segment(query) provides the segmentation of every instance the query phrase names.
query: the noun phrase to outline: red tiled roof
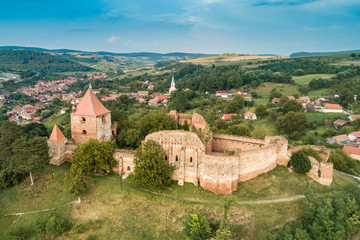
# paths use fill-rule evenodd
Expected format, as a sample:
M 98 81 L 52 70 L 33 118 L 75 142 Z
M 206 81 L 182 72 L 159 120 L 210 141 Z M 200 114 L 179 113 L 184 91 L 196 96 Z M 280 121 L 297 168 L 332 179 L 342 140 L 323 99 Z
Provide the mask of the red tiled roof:
M 159 100 L 163 100 L 167 99 L 167 96 L 165 95 L 159 95 L 155 97 Z
M 246 117 L 251 117 L 255 115 L 256 114 L 251 112 L 247 112 L 243 115 Z
M 215 94 L 230 94 L 233 92 L 229 90 L 220 90 L 215 92 L 217 93 Z
M 342 135 L 335 136 L 333 137 L 336 141 L 336 142 L 340 143 L 345 141 L 349 141 L 350 140 L 348 136 L 346 134 L 342 134 Z
M 238 114 L 223 114 L 222 119 L 225 120 L 229 120 L 233 117 L 231 116 L 235 116 Z
M 360 155 L 360 149 L 356 147 L 349 146 L 345 146 L 344 145 L 343 150 L 349 153 L 350 154 Z
M 341 110 L 342 110 L 342 107 L 338 104 L 332 104 L 326 103 L 325 105 L 325 109 Z
M 78 115 L 95 116 L 111 112 L 103 106 L 103 105 L 97 98 L 91 90 L 89 87 L 89 89 L 81 100 L 79 104 L 75 113 L 74 114 Z
M 49 137 L 48 141 L 53 142 L 61 142 L 65 140 L 67 140 L 67 139 L 63 134 L 57 125 L 54 125 L 54 127 L 51 134 L 50 139 Z
M 360 131 L 355 131 L 357 132 L 352 132 L 353 135 L 358 138 L 360 135 Z

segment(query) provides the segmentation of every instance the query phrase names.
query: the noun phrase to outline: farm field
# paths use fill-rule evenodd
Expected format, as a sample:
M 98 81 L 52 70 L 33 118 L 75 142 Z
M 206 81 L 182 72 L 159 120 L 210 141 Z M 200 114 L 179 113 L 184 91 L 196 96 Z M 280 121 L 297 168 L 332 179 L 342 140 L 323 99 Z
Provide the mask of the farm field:
M 322 78 L 324 79 L 328 79 L 336 75 L 334 74 L 307 74 L 309 75 L 299 76 L 293 76 L 293 80 L 298 84 L 304 85 L 309 83 L 311 80 L 316 79 Z

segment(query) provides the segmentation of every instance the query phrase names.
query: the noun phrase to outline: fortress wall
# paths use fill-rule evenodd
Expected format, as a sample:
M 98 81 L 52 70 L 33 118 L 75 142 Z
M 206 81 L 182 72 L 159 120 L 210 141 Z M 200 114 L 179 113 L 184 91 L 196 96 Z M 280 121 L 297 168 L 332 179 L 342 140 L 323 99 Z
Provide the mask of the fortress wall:
M 96 117 L 97 127 L 97 139 L 103 141 L 110 141 L 112 136 L 111 127 L 111 114 L 109 113 L 102 115 Z M 102 119 L 102 117 L 103 115 L 105 120 L 103 123 Z
M 97 138 L 97 122 L 96 117 L 91 116 L 81 116 L 73 114 L 71 114 L 71 128 L 72 138 L 75 144 L 80 144 L 85 142 L 90 138 L 98 139 Z M 86 119 L 86 123 L 82 123 L 82 117 Z M 86 130 L 86 134 L 83 134 L 83 130 Z
M 322 163 L 324 162 L 320 163 L 320 171 L 321 175 L 319 181 L 319 183 L 326 186 L 330 186 L 333 180 L 333 163 Z
M 201 163 L 199 179 L 200 180 L 200 184 L 204 189 L 209 190 L 217 194 L 221 193 L 224 194 L 232 194 L 232 192 L 237 190 L 238 181 L 238 177 L 237 170 L 239 168 L 238 163 L 238 158 L 234 156 L 229 157 L 205 155 L 204 157 L 204 161 Z
M 272 146 L 268 147 L 250 151 L 244 152 L 239 153 L 238 158 L 239 156 L 239 164 L 238 169 L 239 183 L 253 178 L 263 173 L 265 173 L 273 169 L 277 166 L 278 154 L 278 148 L 277 144 Z
M 196 133 L 202 140 L 205 135 L 206 135 L 206 131 L 208 130 L 208 126 L 207 123 L 203 117 L 203 116 L 195 112 L 192 115 L 192 126 L 193 126 Z
M 329 149 L 325 147 L 314 145 L 300 145 L 302 146 L 298 146 L 290 148 L 289 151 L 290 155 L 295 152 L 299 150 L 304 147 L 310 147 L 318 152 L 319 152 L 320 155 L 322 159 L 322 162 L 327 162 L 330 155 L 330 149 Z
M 235 152 L 240 152 L 259 149 L 265 145 L 265 141 L 249 138 L 229 135 L 213 134 L 213 138 L 211 141 L 211 145 L 212 151 L 217 152 L 228 152 L 232 153 Z

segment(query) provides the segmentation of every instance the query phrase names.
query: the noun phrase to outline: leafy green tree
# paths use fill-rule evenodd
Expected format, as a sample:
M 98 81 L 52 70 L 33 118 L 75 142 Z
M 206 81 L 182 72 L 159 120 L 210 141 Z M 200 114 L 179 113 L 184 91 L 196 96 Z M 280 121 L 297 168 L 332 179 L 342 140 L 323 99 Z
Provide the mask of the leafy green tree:
M 256 127 L 255 128 L 252 132 L 252 137 L 258 139 L 265 139 L 266 136 L 268 136 L 268 131 L 266 127 L 262 125 Z
M 304 153 L 304 152 L 300 150 L 293 153 L 289 162 L 289 163 L 295 170 L 296 171 L 300 173 L 306 173 L 310 171 L 312 166 L 311 167 L 311 163 L 309 159 Z
M 71 168 L 70 172 L 66 177 L 67 191 L 74 195 L 74 196 L 78 197 L 78 201 L 80 204 L 81 200 L 80 196 L 84 193 L 86 192 L 87 188 L 83 178 L 84 176 L 82 170 L 74 167 L 75 168 Z
M 141 143 L 141 132 L 137 129 L 128 129 L 124 138 L 124 140 L 126 144 L 126 146 L 131 147 L 129 148 L 136 149 Z
M 348 107 L 348 104 L 350 104 L 354 102 L 354 94 L 349 90 L 345 88 L 340 91 L 339 101 L 340 99 L 340 104 L 344 107 Z
M 138 148 L 135 152 L 135 160 L 134 158 L 135 166 L 135 173 L 134 178 L 136 183 L 142 187 L 151 188 L 162 188 L 167 186 L 171 184 L 171 177 L 173 169 L 165 159 L 165 152 L 155 141 L 149 140 Z
M 188 105 L 188 98 L 186 97 L 186 93 L 183 91 L 181 91 L 177 93 L 175 99 L 174 98 L 175 109 L 179 112 L 183 112 L 187 109 Z
M 76 168 L 80 169 L 85 174 L 100 173 L 104 173 L 104 172 L 108 173 L 112 171 L 112 168 L 117 164 L 113 157 L 113 148 L 110 143 L 96 140 L 94 139 L 89 139 L 83 144 L 81 144 L 74 149 L 73 152 L 72 168 Z
M 151 133 L 164 130 L 174 130 L 175 128 L 175 121 L 166 114 L 162 112 L 158 112 L 156 113 L 150 113 L 141 118 L 138 123 L 139 129 L 143 137 Z
M 295 131 L 302 131 L 306 128 L 307 124 L 307 118 L 305 114 L 304 113 L 294 112 L 291 111 L 286 114 L 285 117 L 280 117 L 277 119 L 276 126 L 279 132 L 282 133 L 289 134 Z
M 283 110 L 286 114 L 287 113 L 291 111 L 296 112 L 298 112 L 303 109 L 303 108 L 302 104 L 293 99 L 291 99 L 287 101 L 283 106 Z
M 205 216 L 204 216 L 200 214 L 189 214 L 184 225 L 183 233 L 191 240 L 205 240 L 209 238 L 211 234 L 211 229 L 208 221 Z
M 345 134 L 349 134 L 354 131 L 354 127 L 352 126 L 344 126 L 341 128 L 341 132 Z
M 9 163 L 10 159 L 13 154 L 13 145 L 12 145 L 15 141 L 17 139 L 22 135 L 22 131 L 20 127 L 14 122 L 6 121 L 4 121 L 1 126 L 0 131 L 0 163 L 4 164 L 5 163 Z
M 239 124 L 237 125 L 233 125 L 229 127 L 228 128 L 226 131 L 228 134 L 242 136 L 250 136 L 250 131 L 249 127 L 243 124 Z
M 257 117 L 262 118 L 266 117 L 269 113 L 267 110 L 267 107 L 263 104 L 258 104 L 255 109 L 255 113 Z
M 309 156 L 314 157 L 317 161 L 322 162 L 322 159 L 318 151 L 317 151 L 310 147 L 303 147 L 302 146 L 301 151 L 303 151 L 305 155 Z
M 33 185 L 32 171 L 42 168 L 49 163 L 50 158 L 48 154 L 48 146 L 45 138 L 41 137 L 36 137 L 29 140 L 25 137 L 18 138 L 13 144 L 13 150 L 14 154 L 11 157 L 12 162 L 14 165 L 16 173 L 21 174 L 29 173 L 30 175 L 31 185 Z
M 238 113 L 244 106 L 244 99 L 239 95 L 235 95 L 232 100 L 227 104 L 226 111 L 228 113 Z
M 271 102 L 273 98 L 280 98 L 282 97 L 282 93 L 278 92 L 275 88 L 273 88 L 270 93 L 269 100 Z

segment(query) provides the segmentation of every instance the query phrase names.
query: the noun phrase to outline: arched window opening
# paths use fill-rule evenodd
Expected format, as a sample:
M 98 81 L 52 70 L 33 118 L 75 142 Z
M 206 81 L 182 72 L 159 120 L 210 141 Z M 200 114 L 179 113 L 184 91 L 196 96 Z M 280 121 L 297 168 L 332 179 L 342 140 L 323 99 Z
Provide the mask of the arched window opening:
M 131 167 L 129 166 L 127 166 L 127 171 L 131 171 Z
M 105 124 L 105 116 L 102 116 L 102 123 Z
M 201 137 L 201 130 L 203 129 L 199 128 L 199 137 Z
M 176 154 L 176 163 L 178 160 L 178 156 Z
M 82 119 L 81 119 L 83 124 L 87 123 L 86 122 L 86 120 L 83 116 Z
M 165 159 L 167 162 L 168 158 L 167 155 L 165 155 Z
M 87 132 L 86 130 L 83 130 L 82 133 L 83 134 L 85 135 Z
M 190 158 L 190 162 L 191 164 L 193 160 L 191 156 Z

